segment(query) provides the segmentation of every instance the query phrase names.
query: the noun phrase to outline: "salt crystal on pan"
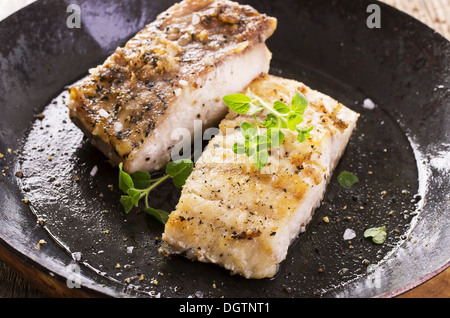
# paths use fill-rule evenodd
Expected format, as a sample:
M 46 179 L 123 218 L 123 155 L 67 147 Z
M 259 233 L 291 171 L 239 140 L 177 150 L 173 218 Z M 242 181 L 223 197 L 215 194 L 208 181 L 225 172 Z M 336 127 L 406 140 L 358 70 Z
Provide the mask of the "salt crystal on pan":
M 357 236 L 356 235 L 355 231 L 352 229 L 347 228 L 345 231 L 343 236 L 344 240 L 348 240 L 352 239 Z
M 375 104 L 372 100 L 367 98 L 367 99 L 364 100 L 363 107 L 366 109 L 371 110 L 375 108 Z
M 91 177 L 94 177 L 98 171 L 98 169 L 97 165 L 93 167 L 90 173 Z
M 81 256 L 82 256 L 81 252 L 74 252 L 73 254 L 72 252 L 72 257 L 74 261 L 79 261 L 81 260 Z
M 127 249 L 127 253 L 130 254 L 131 254 L 134 248 L 133 246 L 128 246 Z

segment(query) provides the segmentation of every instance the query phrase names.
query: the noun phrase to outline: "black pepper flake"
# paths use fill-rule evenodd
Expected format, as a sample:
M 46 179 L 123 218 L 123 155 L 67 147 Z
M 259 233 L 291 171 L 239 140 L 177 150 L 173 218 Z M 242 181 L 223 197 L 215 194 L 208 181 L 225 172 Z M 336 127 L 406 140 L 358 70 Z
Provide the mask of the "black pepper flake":
M 153 104 L 151 103 L 145 103 L 147 104 L 143 104 L 143 110 L 145 111 L 149 111 L 153 106 Z
M 164 99 L 165 98 L 164 94 L 157 93 L 156 95 L 162 104 L 165 111 L 168 107 L 168 105 Z
M 122 140 L 127 137 L 130 136 L 131 133 L 129 127 L 127 130 L 123 131 L 117 133 L 115 137 L 116 137 L 117 140 Z
M 145 137 L 147 137 L 149 135 L 150 131 L 154 130 L 155 128 L 156 123 L 152 120 L 151 120 L 148 126 L 145 128 L 144 133 Z
M 155 81 L 150 81 L 152 82 L 147 82 L 145 83 L 146 87 L 150 90 L 154 87 L 156 83 Z
M 250 231 L 246 231 L 248 232 L 242 231 L 241 233 L 237 233 L 235 230 L 231 235 L 231 238 L 236 239 L 244 239 L 251 240 L 261 235 L 263 233 L 259 230 L 252 230 Z
M 120 104 L 118 103 L 116 103 L 114 107 L 114 115 L 117 115 L 118 111 L 119 113 Z

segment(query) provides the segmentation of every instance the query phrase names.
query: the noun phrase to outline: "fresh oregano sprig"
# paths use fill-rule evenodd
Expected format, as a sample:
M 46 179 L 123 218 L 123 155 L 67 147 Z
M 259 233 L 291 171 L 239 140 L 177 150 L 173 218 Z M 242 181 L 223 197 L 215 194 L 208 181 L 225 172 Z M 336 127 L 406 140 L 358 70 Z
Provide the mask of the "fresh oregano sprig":
M 224 96 L 223 100 L 228 107 L 239 114 L 254 116 L 256 127 L 247 122 L 242 123 L 241 127 L 241 132 L 245 140 L 244 142 L 234 144 L 233 149 L 234 153 L 239 154 L 245 154 L 249 157 L 252 157 L 256 167 L 260 171 L 268 162 L 268 151 L 273 147 L 280 147 L 286 135 L 280 129 L 287 129 L 298 132 L 297 139 L 301 144 L 309 138 L 313 127 L 301 127 L 300 125 L 303 121 L 303 115 L 309 103 L 305 95 L 297 90 L 295 95 L 292 99 L 290 106 L 281 101 L 277 101 L 271 105 L 259 97 L 254 95 L 250 91 L 248 95 L 240 94 L 235 94 Z M 268 110 L 265 122 L 259 123 L 256 114 L 265 110 Z M 264 132 L 260 133 L 259 128 L 267 128 Z
M 151 175 L 147 172 L 138 171 L 131 174 L 126 173 L 123 169 L 123 164 L 119 164 L 119 188 L 127 195 L 122 195 L 120 201 L 126 213 L 129 213 L 133 207 L 138 207 L 140 199 L 144 198 L 145 206 L 144 212 L 154 217 L 162 223 L 165 224 L 169 218 L 169 213 L 163 210 L 153 208 L 149 206 L 149 193 L 166 180 L 171 179 L 177 188 L 182 188 L 193 169 L 193 162 L 188 159 L 182 159 L 169 163 L 166 167 L 166 173 L 162 176 L 156 179 L 152 179 Z
M 258 135 L 258 128 L 247 122 L 241 124 L 241 132 L 245 139 L 244 142 L 235 143 L 233 146 L 233 152 L 237 154 L 245 154 L 249 157 L 252 157 L 256 167 L 259 170 L 263 168 L 268 162 L 268 149 L 275 147 L 279 147 L 283 141 L 285 137 L 284 133 L 280 129 L 272 128 L 268 129 L 262 133 Z
M 387 235 L 386 228 L 386 226 L 382 226 L 380 227 L 376 227 L 367 229 L 364 233 L 364 237 L 367 238 L 371 238 L 374 243 L 376 244 L 380 244 L 384 243 L 385 240 Z

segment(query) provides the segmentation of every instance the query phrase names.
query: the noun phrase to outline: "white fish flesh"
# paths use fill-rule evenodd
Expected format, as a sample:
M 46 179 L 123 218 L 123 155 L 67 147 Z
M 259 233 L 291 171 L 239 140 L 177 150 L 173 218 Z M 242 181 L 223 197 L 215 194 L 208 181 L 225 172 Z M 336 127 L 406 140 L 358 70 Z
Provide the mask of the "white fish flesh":
M 166 224 L 160 251 L 164 255 L 180 254 L 190 259 L 218 264 L 235 274 L 254 279 L 272 277 L 277 273 L 279 265 L 286 257 L 291 242 L 305 229 L 324 194 L 331 175 L 346 147 L 358 120 L 359 115 L 332 98 L 310 88 L 300 82 L 269 75 L 261 75 L 248 87 L 250 91 L 270 103 L 280 100 L 289 104 L 297 89 L 306 96 L 310 103 L 303 116 L 306 127 L 315 126 L 307 141 L 299 144 L 296 132 L 284 129 L 285 139 L 279 149 L 271 152 L 268 163 L 262 170 L 257 170 L 251 158 L 234 153 L 232 149 L 234 143 L 244 140 L 238 128 L 245 121 L 255 124 L 253 116 L 239 115 L 232 110 L 220 124 L 220 133 L 210 141 L 183 188 L 179 202 Z

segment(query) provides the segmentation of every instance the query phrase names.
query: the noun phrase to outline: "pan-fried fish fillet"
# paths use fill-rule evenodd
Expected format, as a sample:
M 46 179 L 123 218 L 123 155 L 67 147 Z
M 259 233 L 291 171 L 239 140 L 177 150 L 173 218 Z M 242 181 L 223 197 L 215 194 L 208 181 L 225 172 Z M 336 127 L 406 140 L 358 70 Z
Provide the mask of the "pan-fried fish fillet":
M 233 154 L 232 147 L 235 142 L 244 140 L 238 128 L 244 120 L 254 124 L 252 117 L 237 114 L 231 111 L 219 126 L 220 134 L 213 138 L 196 164 L 194 170 L 183 188 L 180 200 L 165 226 L 160 252 L 167 255 L 180 254 L 192 259 L 219 264 L 232 272 L 251 278 L 267 278 L 275 275 L 279 265 L 285 258 L 290 244 L 305 228 L 323 196 L 332 172 L 345 149 L 359 116 L 335 100 L 296 81 L 263 74 L 248 87 L 252 92 L 271 104 L 279 99 L 289 104 L 297 89 L 306 95 L 310 103 L 304 115 L 305 126 L 315 126 L 307 142 L 299 143 L 294 132 L 285 129 L 286 138 L 278 151 L 272 151 L 268 165 L 258 172 L 250 157 Z
M 122 47 L 118 48 L 102 65 L 90 70 L 90 75 L 70 88 L 69 115 L 74 122 L 110 160 L 113 164 L 124 163 L 124 170 L 130 173 L 137 171 L 154 171 L 163 168 L 170 160 L 171 149 L 179 140 L 172 140 L 171 134 L 175 128 L 188 128 L 192 135 L 195 120 L 201 119 L 204 129 L 216 125 L 226 114 L 227 108 L 221 99 L 223 95 L 240 91 L 262 72 L 268 72 L 271 55 L 265 44 L 265 40 L 272 35 L 276 28 L 276 19 L 260 14 L 252 7 L 225 0 L 183 0 L 159 15 L 155 21 L 147 26 Z

